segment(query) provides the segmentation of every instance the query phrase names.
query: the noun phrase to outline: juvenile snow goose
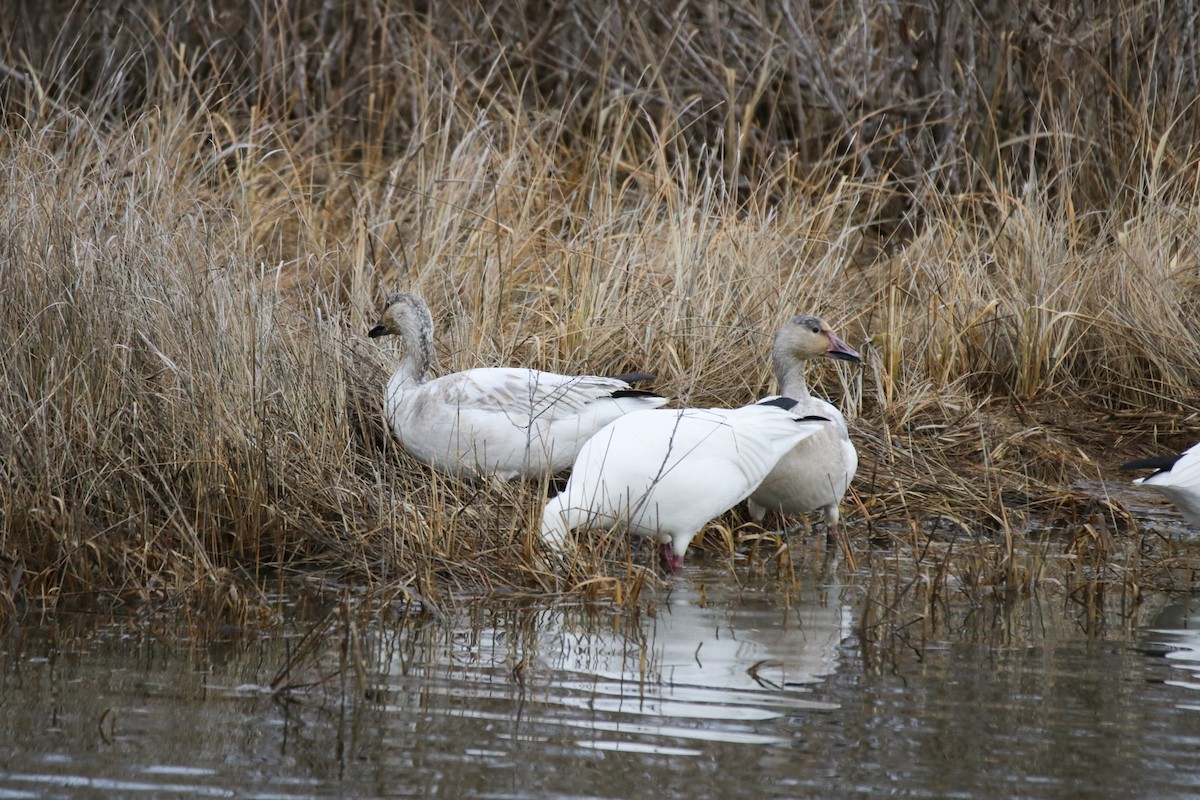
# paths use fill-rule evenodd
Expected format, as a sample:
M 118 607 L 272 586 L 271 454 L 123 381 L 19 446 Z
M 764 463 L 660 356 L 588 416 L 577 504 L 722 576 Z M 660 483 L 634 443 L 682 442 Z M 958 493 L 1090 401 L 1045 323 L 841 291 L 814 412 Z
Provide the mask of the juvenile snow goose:
M 666 403 L 666 398 L 630 387 L 631 382 L 654 377 L 640 374 L 612 377 L 564 375 L 523 368 L 474 368 L 430 380 L 425 379 L 433 358 L 433 319 L 423 298 L 414 293 L 403 292 L 390 295 L 381 319 L 367 334 L 373 338 L 395 333 L 403 339 L 404 355 L 385 390 L 384 411 L 400 446 L 416 458 L 444 473 L 469 477 L 494 476 L 506 481 L 558 473 L 571 465 L 583 443 L 610 421 L 633 411 L 656 408 Z
M 1190 525 L 1200 529 L 1200 442 L 1180 454 L 1160 456 L 1131 461 L 1121 466 L 1120 470 L 1155 469 L 1154 473 L 1146 477 L 1135 479 L 1133 484 L 1148 486 L 1165 495 L 1177 508 Z
M 568 531 L 580 527 L 610 527 L 621 523 L 633 534 L 650 537 L 659 543 L 663 566 L 672 573 L 680 571 L 689 543 L 708 521 L 747 498 L 785 453 L 805 438 L 817 435 L 831 423 L 823 419 L 797 419 L 790 399 L 782 398 L 736 409 L 698 408 L 641 411 L 622 416 L 598 432 L 580 449 L 565 489 L 546 504 L 541 529 L 543 539 L 554 551 L 566 550 Z
M 789 514 L 823 511 L 829 540 L 836 538 L 840 517 L 840 502 L 855 474 L 858 461 L 856 449 L 849 439 L 846 419 L 835 406 L 810 394 L 804 376 L 805 361 L 824 357 L 860 363 L 860 355 L 836 335 L 825 321 L 813 315 L 798 315 L 789 320 L 776 334 L 772 350 L 772 360 L 781 395 L 796 400 L 794 415 L 799 416 L 819 416 L 829 419 L 830 423 L 813 435 L 802 440 L 781 459 L 749 498 L 748 507 L 752 519 L 760 523 L 768 510 Z

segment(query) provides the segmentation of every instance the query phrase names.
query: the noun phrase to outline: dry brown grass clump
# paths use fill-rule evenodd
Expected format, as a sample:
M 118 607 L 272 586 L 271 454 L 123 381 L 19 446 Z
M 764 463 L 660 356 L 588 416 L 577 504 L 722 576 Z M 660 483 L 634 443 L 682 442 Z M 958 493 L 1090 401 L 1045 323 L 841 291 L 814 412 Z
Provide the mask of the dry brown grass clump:
M 966 535 L 976 548 L 961 585 L 1020 584 L 1032 526 L 1058 525 L 1058 550 L 1076 547 L 1100 521 L 1122 536 L 1132 525 L 1121 503 L 1094 488 L 1127 453 L 1191 442 L 1200 428 L 1196 169 L 1195 76 L 1162 53 L 1195 45 L 1195 18 L 1151 29 L 1154 8 L 1118 5 L 1109 18 L 1028 2 L 998 23 L 952 3 L 897 12 L 787 4 L 765 17 L 754 7 L 683 4 L 671 12 L 573 3 L 477 6 L 456 16 L 402 3 L 288 4 L 249 18 L 221 4 L 193 4 L 188 15 L 148 0 L 135 26 L 116 8 L 52 4 L 40 16 L 12 3 L 0 61 L 0 170 L 2 384 L 0 395 L 0 560 L 5 607 L 97 594 L 245 614 L 257 592 L 301 570 L 395 588 L 437 604 L 455 591 L 573 591 L 631 598 L 645 581 L 621 541 L 602 541 L 560 582 L 536 566 L 533 527 L 545 487 L 474 488 L 439 478 L 396 452 L 380 419 L 378 399 L 394 353 L 363 338 L 386 292 L 420 289 L 435 310 L 442 370 L 502 362 L 577 372 L 655 371 L 660 390 L 687 404 L 743 404 L 772 388 L 766 357 L 770 334 L 794 312 L 818 311 L 868 357 L 861 372 L 815 368 L 813 387 L 848 411 L 863 456 L 849 526 L 914 552 Z

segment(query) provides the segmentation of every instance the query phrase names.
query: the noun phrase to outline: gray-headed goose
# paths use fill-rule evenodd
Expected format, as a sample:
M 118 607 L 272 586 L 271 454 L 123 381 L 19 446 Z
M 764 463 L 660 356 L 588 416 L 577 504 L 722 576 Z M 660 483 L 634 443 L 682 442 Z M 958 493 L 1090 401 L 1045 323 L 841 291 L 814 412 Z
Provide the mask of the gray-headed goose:
M 748 506 L 752 519 L 760 522 L 769 510 L 787 514 L 823 512 L 829 538 L 833 539 L 838 531 L 841 501 L 856 472 L 858 460 L 856 449 L 849 438 L 845 417 L 835 406 L 810 394 L 804 375 L 805 362 L 816 357 L 860 362 L 860 354 L 836 336 L 825 321 L 813 315 L 798 315 L 789 320 L 776 334 L 772 350 L 772 360 L 781 395 L 796 400 L 795 416 L 819 416 L 829 419 L 830 423 L 812 436 L 803 439 L 782 458 L 749 498 Z

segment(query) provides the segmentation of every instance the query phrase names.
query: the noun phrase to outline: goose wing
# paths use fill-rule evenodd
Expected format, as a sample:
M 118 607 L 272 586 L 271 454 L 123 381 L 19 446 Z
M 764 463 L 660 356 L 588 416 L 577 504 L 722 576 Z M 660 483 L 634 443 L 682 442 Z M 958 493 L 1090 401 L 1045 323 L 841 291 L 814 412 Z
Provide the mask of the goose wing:
M 655 523 L 669 529 L 675 528 L 675 518 L 699 525 L 744 498 L 760 483 L 777 460 L 796 442 L 821 430 L 826 420 L 797 420 L 788 415 L 750 407 L 741 410 L 699 409 L 639 411 L 620 418 L 593 437 L 581 450 L 565 493 L 574 503 L 611 512 L 626 504 L 642 502 L 657 509 Z
M 581 414 L 588 405 L 603 398 L 653 394 L 633 389 L 625 381 L 618 378 L 585 375 L 572 376 L 526 369 L 506 368 L 478 368 L 454 374 L 434 382 L 446 405 L 464 410 L 475 410 L 501 413 L 509 417 L 552 422 Z

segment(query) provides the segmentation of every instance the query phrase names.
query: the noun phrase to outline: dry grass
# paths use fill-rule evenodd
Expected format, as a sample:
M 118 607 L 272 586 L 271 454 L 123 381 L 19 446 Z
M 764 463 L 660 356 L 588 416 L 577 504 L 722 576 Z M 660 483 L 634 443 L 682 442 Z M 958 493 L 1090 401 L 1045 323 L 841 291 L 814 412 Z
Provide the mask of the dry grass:
M 863 460 L 847 515 L 860 563 L 875 564 L 868 540 L 889 545 L 936 594 L 1041 581 L 1046 553 L 1070 552 L 1080 583 L 1178 582 L 1177 568 L 1147 569 L 1123 556 L 1137 526 L 1119 502 L 1092 488 L 1127 454 L 1191 443 L 1200 427 L 1200 287 L 1196 75 L 1170 54 L 1195 50 L 1196 18 L 1159 26 L 1154 7 L 1118 4 L 1105 18 L 1027 1 L 1003 19 L 982 19 L 961 3 L 866 8 L 786 4 L 773 17 L 750 5 L 683 4 L 673 12 L 568 2 L 478 5 L 456 17 L 389 0 L 266 6 L 245 18 L 217 3 L 193 3 L 189 14 L 146 0 L 135 22 L 114 6 L 4 4 L 12 25 L 1 44 L 0 328 L 8 345 L 0 351 L 0 559 L 5 607 L 112 596 L 245 621 L 262 607 L 258 595 L 297 573 L 337 577 L 442 604 L 457 592 L 569 592 L 635 602 L 647 579 L 622 540 L 600 540 L 562 580 L 536 567 L 533 529 L 545 487 L 469 488 L 435 476 L 392 447 L 377 406 L 394 352 L 364 338 L 387 290 L 420 289 L 434 308 L 442 370 L 499 363 L 588 372 L 655 371 L 659 389 L 687 404 L 740 404 L 770 390 L 768 335 L 794 312 L 818 311 L 867 356 L 862 371 L 814 368 L 813 388 L 848 411 Z M 742 530 L 732 515 L 715 526 L 726 558 Z M 1163 565 L 1187 558 L 1168 543 L 1152 553 Z M 764 539 L 758 568 L 780 563 Z

